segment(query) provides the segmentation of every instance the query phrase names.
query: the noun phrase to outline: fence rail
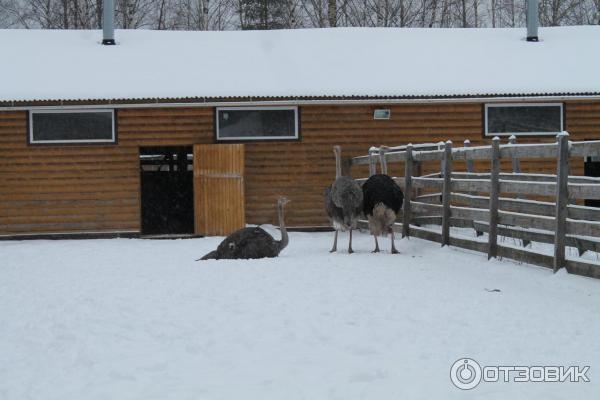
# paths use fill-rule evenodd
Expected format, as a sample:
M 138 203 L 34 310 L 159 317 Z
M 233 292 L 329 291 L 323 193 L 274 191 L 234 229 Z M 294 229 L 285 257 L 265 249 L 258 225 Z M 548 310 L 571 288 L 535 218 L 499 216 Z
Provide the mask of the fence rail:
M 352 158 L 350 165 L 369 165 L 369 175 L 375 174 L 377 161 L 381 151 L 386 163 L 404 163 L 404 177 L 393 178 L 405 191 L 405 200 L 399 221 L 393 228 L 404 236 L 413 236 L 449 245 L 488 253 L 488 258 L 504 257 L 552 268 L 556 271 L 564 266 L 571 273 L 600 278 L 600 263 L 578 258 L 567 257 L 566 247 L 577 248 L 579 257 L 588 251 L 600 253 L 600 209 L 574 204 L 578 200 L 600 200 L 600 178 L 569 175 L 569 162 L 571 157 L 600 156 L 600 141 L 569 142 L 567 132 L 557 136 L 557 143 L 537 144 L 518 144 L 515 137 L 511 137 L 508 144 L 501 144 L 499 138 L 494 138 L 490 146 L 472 146 L 466 140 L 464 147 L 455 148 L 451 142 L 432 143 L 384 148 L 371 148 L 368 155 Z M 520 158 L 551 158 L 556 160 L 556 174 L 537 174 L 520 172 Z M 438 162 L 440 172 L 421 176 L 416 175 L 422 162 Z M 452 235 L 450 227 L 473 228 L 477 234 L 474 238 Z M 554 247 L 552 255 L 526 248 L 533 242 L 550 244 Z M 490 164 L 489 172 L 475 172 L 473 160 L 488 160 Z M 523 247 L 510 246 L 498 240 L 498 236 L 520 239 Z M 501 160 L 511 160 L 512 172 L 501 172 Z M 466 161 L 466 171 L 454 171 L 454 161 Z M 549 197 L 555 201 L 528 200 L 527 196 Z M 425 225 L 439 225 L 441 229 L 424 228 Z M 369 178 L 358 178 L 357 183 L 362 184 Z M 366 221 L 361 221 L 361 227 L 367 227 Z M 422 194 L 423 190 L 435 192 Z

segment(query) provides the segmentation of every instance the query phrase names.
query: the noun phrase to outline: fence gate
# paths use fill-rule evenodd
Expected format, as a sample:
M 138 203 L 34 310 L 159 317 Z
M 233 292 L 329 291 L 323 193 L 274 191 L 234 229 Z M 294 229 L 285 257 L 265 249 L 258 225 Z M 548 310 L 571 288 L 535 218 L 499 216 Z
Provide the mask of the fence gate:
M 244 144 L 210 144 L 210 145 L 194 145 L 194 184 L 195 218 L 195 232 L 200 235 L 215 236 L 227 235 L 245 226 L 244 165 Z

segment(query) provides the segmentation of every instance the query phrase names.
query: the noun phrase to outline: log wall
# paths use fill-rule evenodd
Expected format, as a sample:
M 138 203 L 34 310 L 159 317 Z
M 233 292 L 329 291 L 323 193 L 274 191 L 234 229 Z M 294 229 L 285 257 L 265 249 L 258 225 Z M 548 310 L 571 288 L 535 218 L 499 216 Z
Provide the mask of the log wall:
M 214 142 L 214 108 L 165 108 L 118 109 L 118 145 L 73 145 L 27 146 L 27 113 L 23 111 L 0 111 L 0 235 L 36 233 L 140 231 L 140 191 L 138 146 L 188 145 Z M 482 137 L 482 104 L 474 104 L 300 106 L 300 140 L 291 142 L 246 142 L 246 217 L 248 223 L 276 223 L 275 203 L 278 195 L 285 195 L 292 201 L 287 208 L 286 218 L 289 226 L 320 226 L 328 224 L 322 205 L 322 193 L 334 176 L 333 144 L 342 144 L 344 158 L 364 154 L 370 146 L 393 145 L 451 140 L 458 144 L 469 138 L 474 146 L 490 142 Z M 600 101 L 566 103 L 566 127 L 573 140 L 600 139 Z M 521 165 L 523 172 L 547 172 L 555 170 L 555 159 L 545 162 L 522 160 Z M 372 120 L 375 108 L 391 108 L 391 120 Z M 572 174 L 583 174 L 583 160 L 572 160 Z M 392 164 L 390 174 L 403 177 L 402 166 Z M 552 138 L 521 138 L 519 142 L 552 141 Z M 489 171 L 489 165 L 478 162 L 475 166 L 477 171 Z M 439 164 L 424 165 L 425 172 L 439 170 Z M 368 171 L 359 169 L 351 172 L 357 176 L 364 176 Z M 501 170 L 510 172 L 510 164 L 504 163 Z M 463 168 L 457 163 L 456 170 Z
M 27 145 L 27 113 L 22 111 L 16 112 L 0 112 L 0 235 L 85 232 L 140 232 L 140 197 L 139 146 L 179 145 L 212 141 L 212 110 L 199 108 L 175 108 L 167 109 L 117 110 L 118 145 Z

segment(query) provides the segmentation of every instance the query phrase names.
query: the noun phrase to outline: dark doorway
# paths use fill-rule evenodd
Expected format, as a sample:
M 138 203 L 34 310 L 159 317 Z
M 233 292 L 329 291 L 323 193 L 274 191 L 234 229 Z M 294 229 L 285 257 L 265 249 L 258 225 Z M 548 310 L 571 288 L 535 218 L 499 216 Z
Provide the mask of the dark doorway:
M 193 152 L 191 147 L 140 147 L 141 199 L 142 233 L 146 235 L 169 234 L 194 234 Z
M 595 177 L 600 177 L 600 157 L 587 157 L 584 167 L 585 173 L 586 176 Z M 585 206 L 600 207 L 600 200 L 585 200 Z

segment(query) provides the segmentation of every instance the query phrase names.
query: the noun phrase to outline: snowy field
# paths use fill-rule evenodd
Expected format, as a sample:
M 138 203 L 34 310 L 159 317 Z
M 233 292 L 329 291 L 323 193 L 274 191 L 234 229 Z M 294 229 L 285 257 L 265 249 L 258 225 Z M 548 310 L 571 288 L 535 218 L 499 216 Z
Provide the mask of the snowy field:
M 219 238 L 179 240 L 108 240 L 0 242 L 0 400 L 45 399 L 280 399 L 507 399 L 592 399 L 600 393 L 600 281 L 506 261 L 486 261 L 486 256 L 415 239 L 397 241 L 401 255 L 389 255 L 389 239 L 382 240 L 384 253 L 370 254 L 373 239 L 363 234 L 355 234 L 354 254 L 329 254 L 331 233 L 292 233 L 290 245 L 277 260 L 193 262 L 217 245 Z M 453 361 L 468 356 L 483 365 L 589 365 L 589 383 L 482 383 L 470 392 L 454 388 L 449 377 Z M 345 233 L 339 247 L 346 249 Z

